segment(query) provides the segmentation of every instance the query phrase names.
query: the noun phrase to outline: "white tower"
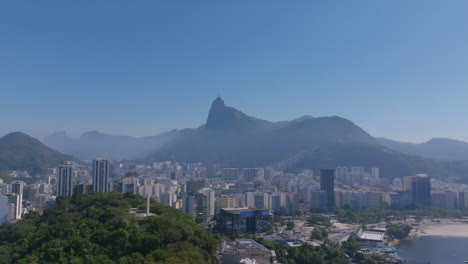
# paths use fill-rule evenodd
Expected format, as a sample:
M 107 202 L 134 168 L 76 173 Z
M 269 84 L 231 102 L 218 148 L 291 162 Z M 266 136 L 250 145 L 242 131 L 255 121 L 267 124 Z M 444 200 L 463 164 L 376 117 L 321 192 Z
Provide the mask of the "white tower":
M 58 175 L 57 186 L 57 196 L 72 196 L 73 194 L 73 172 L 74 172 L 72 163 L 70 162 L 63 162 L 58 166 L 57 171 Z
M 93 191 L 95 192 L 106 193 L 112 191 L 110 190 L 109 173 L 109 161 L 102 157 L 100 157 L 95 160 L 93 160 Z

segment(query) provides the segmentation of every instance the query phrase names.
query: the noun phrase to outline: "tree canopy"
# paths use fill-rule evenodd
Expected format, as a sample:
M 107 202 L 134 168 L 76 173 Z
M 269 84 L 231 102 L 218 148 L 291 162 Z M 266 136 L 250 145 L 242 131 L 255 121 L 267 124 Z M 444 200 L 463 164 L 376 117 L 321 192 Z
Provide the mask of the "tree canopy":
M 88 263 L 92 264 L 171 263 L 177 264 L 190 263 L 196 264 L 215 263 L 213 256 L 216 241 L 206 229 L 196 224 L 190 216 L 175 209 L 152 201 L 150 210 L 155 216 L 139 217 L 129 214 L 129 208 L 144 208 L 144 199 L 140 196 L 118 193 L 97 193 L 77 196 L 73 198 L 67 197 L 58 197 L 56 206 L 45 211 L 42 216 L 34 212 L 27 214 L 23 220 L 15 224 L 6 224 L 0 227 L 0 264 L 17 263 L 68 263 L 72 264 Z

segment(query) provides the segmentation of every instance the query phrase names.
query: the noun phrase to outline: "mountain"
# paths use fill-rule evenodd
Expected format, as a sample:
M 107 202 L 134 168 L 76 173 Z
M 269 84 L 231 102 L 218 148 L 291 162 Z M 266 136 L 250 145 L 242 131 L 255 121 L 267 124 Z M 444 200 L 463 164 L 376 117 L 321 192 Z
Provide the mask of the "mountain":
M 125 136 L 117 136 L 104 134 L 97 131 L 91 131 L 83 134 L 77 139 L 71 138 L 63 131 L 57 132 L 52 135 L 45 138 L 44 143 L 49 146 L 62 152 L 76 156 L 84 160 L 88 160 L 93 159 L 99 156 L 104 156 L 108 158 L 117 160 L 128 159 L 138 159 L 144 157 L 171 139 L 173 135 L 178 132 L 174 130 L 156 136 L 140 137 L 140 138 Z
M 272 122 L 252 117 L 232 107 L 226 106 L 222 98 L 216 98 L 211 106 L 206 123 L 198 128 L 189 130 L 179 133 L 169 142 L 162 146 L 147 158 L 151 160 L 162 160 L 173 159 L 190 162 L 216 162 L 235 167 L 278 166 L 285 170 L 316 169 L 327 167 L 349 166 L 380 167 L 384 177 L 393 177 L 411 175 L 418 173 L 434 173 L 434 175 L 452 176 L 456 173 L 462 172 L 466 168 L 464 163 L 451 164 L 413 156 L 409 156 L 381 145 L 377 140 L 351 121 L 337 116 L 325 117 L 317 117 L 307 116 L 290 121 Z
M 436 159 L 443 160 L 468 160 L 468 144 L 467 142 L 444 138 L 433 138 L 426 142 L 418 144 L 412 143 L 400 142 L 384 138 L 375 138 L 379 143 L 387 147 L 409 155 L 414 155 Z
M 221 97 L 217 97 L 213 102 L 210 109 L 206 123 L 204 126 L 206 129 L 217 130 L 231 130 L 235 131 L 248 130 L 261 130 L 269 128 L 274 124 L 268 121 L 248 116 L 242 112 L 232 107 L 226 106 L 223 99 Z
M 14 132 L 0 138 L 0 170 L 26 170 L 31 173 L 35 173 L 51 167 L 56 167 L 61 161 L 70 160 L 77 160 L 74 157 L 65 155 L 46 146 L 38 140 L 23 133 L 19 132 Z
M 246 115 L 246 114 L 232 107 L 226 106 L 222 99 L 218 97 L 213 102 L 205 124 L 196 129 L 189 130 L 175 136 L 173 140 L 165 144 L 151 155 L 149 159 L 161 160 L 174 158 L 181 161 L 196 161 L 225 163 L 234 166 L 262 166 L 280 161 L 291 155 L 312 149 L 319 144 L 331 142 L 375 144 L 374 138 L 350 121 L 339 117 L 323 117 L 315 118 L 308 116 L 291 121 L 271 122 Z

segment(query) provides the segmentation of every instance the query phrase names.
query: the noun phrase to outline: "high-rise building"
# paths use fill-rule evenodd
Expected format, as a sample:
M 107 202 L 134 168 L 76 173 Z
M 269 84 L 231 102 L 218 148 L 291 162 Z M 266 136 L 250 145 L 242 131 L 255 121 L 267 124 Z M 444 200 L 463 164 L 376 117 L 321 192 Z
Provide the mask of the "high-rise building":
M 416 177 L 414 176 L 406 176 L 404 177 L 403 178 L 403 182 L 402 180 L 403 186 L 402 184 L 403 190 L 404 191 L 410 191 L 411 193 L 412 189 L 412 185 L 413 179 Z
M 417 176 L 413 178 L 412 179 L 412 190 L 413 202 L 420 205 L 429 206 L 431 205 L 431 184 L 430 179 L 426 176 Z
M 462 210 L 466 209 L 468 205 L 468 192 L 463 192 L 463 191 L 458 193 L 458 200 L 457 209 Z
M 8 197 L 3 195 L 0 195 L 0 225 L 3 224 L 7 222 L 8 210 Z
M 93 191 L 99 193 L 106 193 L 111 191 L 111 185 L 109 179 L 109 161 L 102 157 L 100 157 L 95 160 L 93 160 L 93 165 L 92 169 L 93 173 Z
M 167 192 L 160 195 L 160 203 L 164 204 L 165 205 L 171 206 L 173 207 L 176 200 L 176 194 L 172 192 Z
M 190 194 L 191 192 L 192 194 L 197 192 L 203 188 L 205 187 L 205 179 L 190 179 L 190 180 L 186 182 L 186 193 Z
M 11 185 L 11 190 L 12 194 L 16 195 L 17 197 L 15 205 L 16 206 L 15 213 L 15 219 L 21 219 L 22 215 L 22 209 L 24 182 L 20 181 L 14 181 Z
M 0 195 L 7 195 L 5 194 L 9 193 L 10 187 L 10 185 L 5 183 L 0 183 Z
M 224 168 L 223 171 L 222 175 L 224 180 L 227 181 L 235 181 L 239 180 L 239 169 L 237 168 Z
M 182 211 L 189 214 L 193 217 L 195 218 L 196 216 L 196 197 L 193 195 L 188 194 L 184 194 L 182 197 Z
M 38 185 L 36 184 L 32 184 L 30 185 L 26 185 L 23 190 L 23 199 L 26 200 L 32 201 L 34 197 L 38 192 Z
M 243 180 L 248 182 L 252 182 L 254 179 L 259 178 L 263 178 L 264 176 L 264 169 L 262 168 L 243 168 L 242 171 Z
M 15 181 L 12 183 L 12 187 L 11 192 L 17 194 L 23 194 L 24 184 L 24 182 L 20 181 Z
M 270 200 L 269 205 L 270 203 L 269 209 L 273 211 L 275 213 L 281 212 L 282 206 L 282 197 L 281 193 L 277 192 L 278 193 L 273 193 L 269 196 Z
M 372 168 L 371 169 L 371 177 L 374 179 L 379 179 L 380 177 L 380 173 L 379 168 L 374 167 Z
M 267 208 L 268 202 L 268 196 L 261 192 L 247 192 L 246 195 L 247 206 L 250 208 L 254 208 L 259 209 Z
M 331 208 L 335 207 L 335 203 L 334 184 L 334 170 L 332 169 L 321 169 L 320 174 L 320 190 L 323 191 L 327 192 L 327 208 Z
M 311 209 L 324 208 L 328 207 L 328 192 L 324 191 L 323 191 L 313 190 L 315 191 L 311 191 Z
M 214 217 L 215 213 L 215 191 L 211 189 L 208 189 L 203 192 L 204 195 L 203 200 L 203 218 L 204 222 L 208 222 Z
M 19 194 L 9 194 L 7 195 L 8 201 L 7 213 L 8 217 L 7 217 L 9 221 L 22 219 L 21 218 L 22 214 L 22 207 L 21 198 Z
M 63 162 L 58 166 L 57 171 L 57 196 L 72 196 L 73 194 L 73 188 L 74 190 L 73 182 L 74 170 L 72 162 Z
M 129 193 L 136 194 L 138 189 L 139 184 L 138 183 L 138 178 L 130 177 L 132 178 L 126 178 L 122 180 L 121 184 L 122 188 L 121 191 L 124 193 Z
M 215 213 L 219 212 L 220 209 L 225 208 L 232 208 L 236 207 L 236 201 L 234 197 L 231 197 L 227 195 L 221 195 L 221 196 L 215 199 Z
M 268 231 L 272 227 L 273 221 L 273 215 L 270 210 L 266 209 L 260 209 L 238 208 L 237 209 L 231 208 L 220 209 L 220 211 L 218 214 L 218 219 L 214 228 L 216 230 L 224 234 L 233 234 L 237 232 L 250 233 L 254 234 Z

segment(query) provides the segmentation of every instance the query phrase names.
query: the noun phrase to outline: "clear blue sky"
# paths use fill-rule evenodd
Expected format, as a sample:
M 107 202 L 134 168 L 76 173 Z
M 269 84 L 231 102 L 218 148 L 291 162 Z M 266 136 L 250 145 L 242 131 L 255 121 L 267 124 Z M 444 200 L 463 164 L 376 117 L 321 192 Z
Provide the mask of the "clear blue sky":
M 98 130 L 106 133 L 139 136 L 155 134 L 175 128 L 196 127 L 205 122 L 211 101 L 219 94 L 231 105 L 251 115 L 273 121 L 291 119 L 303 115 L 324 116 L 337 115 L 350 119 L 373 135 L 406 141 L 421 142 L 433 137 L 448 137 L 468 141 L 468 1 L 249 1 L 32 1 L 3 1 L 0 5 L 0 136 L 12 131 L 22 131 L 41 138 L 58 130 L 65 130 L 74 137 L 89 130 Z

